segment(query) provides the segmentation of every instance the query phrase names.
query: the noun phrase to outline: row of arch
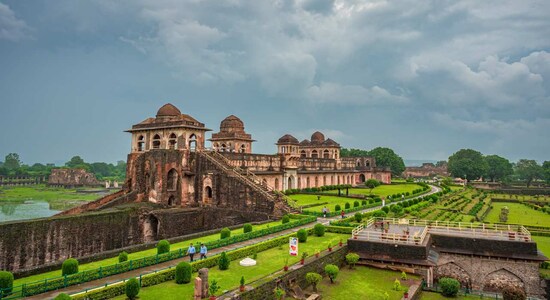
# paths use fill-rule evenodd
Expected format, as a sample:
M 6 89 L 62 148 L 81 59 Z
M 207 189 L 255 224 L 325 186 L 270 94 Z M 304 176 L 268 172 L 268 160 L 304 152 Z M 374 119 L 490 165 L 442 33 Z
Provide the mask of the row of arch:
M 214 143 L 214 149 L 215 149 L 220 152 L 232 152 L 245 153 L 246 151 L 246 146 L 245 144 L 241 144 L 239 148 L 238 146 L 238 149 L 235 149 L 235 145 L 231 142 L 227 143 Z
M 297 189 L 317 187 L 326 185 L 349 184 L 353 184 L 357 183 L 355 175 L 351 175 L 337 176 L 331 175 L 330 177 L 326 176 L 319 177 L 319 176 L 310 177 L 306 175 L 304 180 L 304 176 L 298 176 L 297 184 L 294 176 L 287 177 L 287 182 L 286 186 L 280 186 L 279 178 L 274 178 L 274 184 L 273 188 L 276 190 L 291 189 Z M 359 174 L 358 178 L 357 178 L 359 182 L 365 182 L 367 177 L 363 174 Z M 267 186 L 268 184 L 267 179 L 263 179 L 263 184 Z M 304 186 L 302 186 L 303 182 L 301 181 L 305 181 Z
M 178 137 L 175 133 L 171 133 L 168 137 L 167 149 L 178 149 Z M 161 149 L 161 145 L 162 135 L 158 133 L 153 136 L 150 146 L 150 149 Z M 145 151 L 146 147 L 145 147 L 147 142 L 144 135 L 139 135 L 137 139 L 137 152 L 141 152 Z M 194 149 L 197 144 L 197 136 L 193 133 L 189 135 L 188 140 L 183 137 L 184 145 L 186 140 L 189 141 L 188 145 L 190 149 Z

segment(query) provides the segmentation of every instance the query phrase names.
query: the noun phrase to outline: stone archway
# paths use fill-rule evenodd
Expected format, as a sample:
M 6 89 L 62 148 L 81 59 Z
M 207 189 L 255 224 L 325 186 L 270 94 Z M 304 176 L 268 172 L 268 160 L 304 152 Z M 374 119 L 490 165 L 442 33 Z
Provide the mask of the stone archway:
M 287 182 L 287 189 L 293 189 L 293 177 L 291 176 L 289 176 Z
M 143 239 L 145 243 L 155 241 L 158 239 L 158 235 L 159 221 L 154 215 L 148 215 L 144 221 L 143 224 Z
M 360 174 L 359 177 L 359 181 L 362 183 L 366 181 L 366 178 L 364 174 Z
M 467 288 L 471 289 L 472 285 L 471 278 L 470 274 L 463 268 L 454 262 L 450 262 L 437 267 L 435 274 L 436 279 L 439 279 L 443 277 L 449 277 L 458 280 L 463 288 Z
M 525 290 L 525 285 L 522 279 L 518 276 L 505 268 L 500 269 L 495 271 L 488 274 L 483 281 L 483 291 L 500 292 L 504 287 L 513 286 Z

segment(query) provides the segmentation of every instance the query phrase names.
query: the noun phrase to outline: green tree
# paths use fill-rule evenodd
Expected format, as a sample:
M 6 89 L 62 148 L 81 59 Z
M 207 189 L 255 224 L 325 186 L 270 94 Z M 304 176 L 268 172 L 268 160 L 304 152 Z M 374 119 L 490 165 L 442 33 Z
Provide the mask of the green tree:
M 543 173 L 543 168 L 534 160 L 521 159 L 516 163 L 515 170 L 516 173 L 520 179 L 526 182 L 527 187 L 529 187 L 533 180 L 541 178 Z
M 352 149 L 342 148 L 340 152 L 340 156 L 343 157 L 354 157 L 369 156 L 369 152 L 365 150 L 356 149 L 350 148 Z
M 377 167 L 390 167 L 391 171 L 394 176 L 398 176 L 402 174 L 405 169 L 405 165 L 403 159 L 395 153 L 392 149 L 382 147 L 378 147 L 368 152 L 369 156 L 375 157 Z
M 371 179 L 373 178 L 369 179 L 365 182 L 365 185 L 368 189 L 369 187 L 369 194 L 371 194 L 373 189 L 380 185 L 380 182 L 375 179 Z
M 322 276 L 320 274 L 313 272 L 308 272 L 306 275 L 306 279 L 307 283 L 312 285 L 314 293 L 315 292 L 317 292 L 317 284 L 322 280 Z
M 74 168 L 80 165 L 84 165 L 85 163 L 85 161 L 79 156 L 73 156 L 69 161 L 65 163 L 65 167 L 66 166 L 70 168 Z
M 5 168 L 8 170 L 16 170 L 20 168 L 21 167 L 21 163 L 19 155 L 16 153 L 8 153 L 10 154 L 6 155 L 5 160 L 3 166 Z
M 327 274 L 332 284 L 333 283 L 336 278 L 339 272 L 339 268 L 335 265 L 331 264 L 327 264 L 324 269 L 326 274 Z
M 542 166 L 542 173 L 543 177 L 548 184 L 550 184 L 550 161 L 544 161 L 543 165 Z
M 448 297 L 455 297 L 459 291 L 460 285 L 459 281 L 453 278 L 444 277 L 440 279 L 439 279 L 438 283 L 441 290 L 442 295 Z
M 511 163 L 505 158 L 501 157 L 497 155 L 489 155 L 484 157 L 487 167 L 486 177 L 492 181 L 499 181 L 508 176 L 513 174 L 513 168 Z
M 486 172 L 487 168 L 487 164 L 480 152 L 470 149 L 462 149 L 450 156 L 448 162 L 448 170 L 454 177 L 458 177 L 469 180 L 474 180 L 478 179 L 483 176 Z

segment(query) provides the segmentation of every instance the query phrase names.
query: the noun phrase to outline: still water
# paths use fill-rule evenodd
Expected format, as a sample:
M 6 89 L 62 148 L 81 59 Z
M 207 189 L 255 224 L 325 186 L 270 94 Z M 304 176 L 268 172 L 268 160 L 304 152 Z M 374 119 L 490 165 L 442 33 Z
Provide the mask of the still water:
M 61 211 L 77 205 L 83 202 L 78 201 L 72 201 L 63 205 L 56 203 L 51 203 L 41 200 L 26 200 L 24 201 L 0 201 L 0 222 L 40 218 L 49 217 L 58 213 Z

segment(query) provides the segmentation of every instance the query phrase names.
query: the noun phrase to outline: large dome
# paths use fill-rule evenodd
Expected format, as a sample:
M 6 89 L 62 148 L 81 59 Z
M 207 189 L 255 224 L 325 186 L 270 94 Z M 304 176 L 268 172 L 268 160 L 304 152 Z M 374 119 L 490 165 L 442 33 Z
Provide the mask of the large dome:
M 180 110 L 172 104 L 169 103 L 164 105 L 158 110 L 156 117 L 169 117 L 180 116 L 181 114 Z
M 289 134 L 286 134 L 280 138 L 277 143 L 278 144 L 299 144 L 299 142 L 296 138 Z
M 223 120 L 220 125 L 220 131 L 223 132 L 244 132 L 244 124 L 241 119 L 233 115 L 230 115 Z
M 317 131 L 318 132 L 313 133 L 311 137 L 311 142 L 316 143 L 320 143 L 324 142 L 325 138 L 323 134 L 321 132 Z

